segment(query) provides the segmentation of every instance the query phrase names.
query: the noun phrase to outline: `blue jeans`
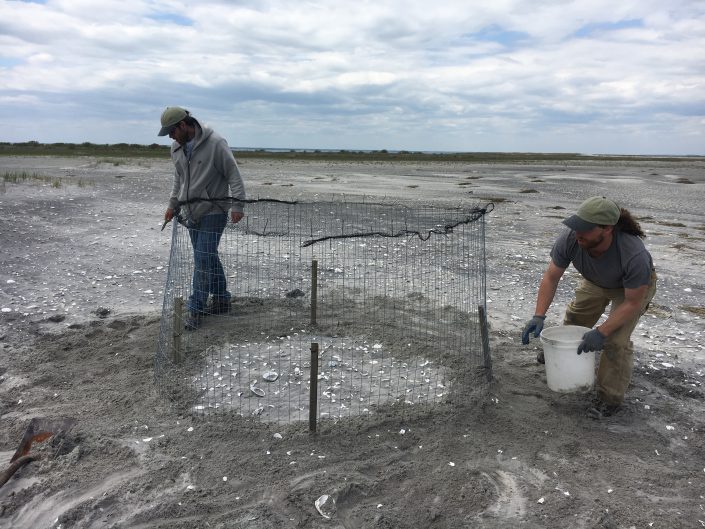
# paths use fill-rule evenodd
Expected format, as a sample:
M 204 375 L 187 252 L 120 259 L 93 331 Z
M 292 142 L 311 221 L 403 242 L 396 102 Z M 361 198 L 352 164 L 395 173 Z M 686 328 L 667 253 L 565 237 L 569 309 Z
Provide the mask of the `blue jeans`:
M 231 294 L 227 290 L 225 274 L 218 253 L 219 242 L 228 220 L 227 213 L 218 213 L 204 216 L 196 223 L 190 223 L 188 229 L 194 252 L 194 270 L 192 282 L 192 293 L 188 301 L 188 310 L 193 313 L 205 313 L 209 295 L 213 294 L 213 304 L 230 303 Z

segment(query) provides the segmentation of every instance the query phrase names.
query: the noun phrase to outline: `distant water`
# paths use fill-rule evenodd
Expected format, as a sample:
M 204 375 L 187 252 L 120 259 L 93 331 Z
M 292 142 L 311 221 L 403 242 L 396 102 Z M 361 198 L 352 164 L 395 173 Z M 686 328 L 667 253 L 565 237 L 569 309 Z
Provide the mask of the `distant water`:
M 378 150 L 354 149 L 308 149 L 286 148 L 263 148 L 241 147 L 234 147 L 230 149 L 236 152 L 255 152 L 278 153 L 357 153 L 366 154 L 383 152 L 393 154 L 405 153 L 436 154 L 461 154 L 460 152 L 454 151 L 415 151 L 382 149 Z

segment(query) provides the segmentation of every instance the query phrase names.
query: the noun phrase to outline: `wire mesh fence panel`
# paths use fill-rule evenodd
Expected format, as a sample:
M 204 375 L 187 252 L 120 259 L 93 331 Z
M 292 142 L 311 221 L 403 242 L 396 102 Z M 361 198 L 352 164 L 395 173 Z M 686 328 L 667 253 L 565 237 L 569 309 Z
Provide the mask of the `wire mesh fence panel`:
M 462 399 L 487 381 L 489 357 L 483 346 L 481 328 L 486 296 L 484 207 L 463 208 L 340 201 L 309 203 L 286 203 L 262 200 L 248 203 L 243 221 L 226 226 L 217 251 L 227 282 L 228 306 L 213 298 L 199 313 L 196 328 L 189 329 L 194 292 L 202 284 L 193 279 L 200 258 L 191 241 L 198 228 L 175 224 L 155 364 L 156 383 L 162 395 L 195 414 L 234 413 L 275 422 L 301 421 L 310 418 L 311 376 L 318 382 L 315 417 L 326 420 L 371 413 L 381 406 L 425 404 Z M 311 373 L 311 346 L 318 343 L 317 372 Z

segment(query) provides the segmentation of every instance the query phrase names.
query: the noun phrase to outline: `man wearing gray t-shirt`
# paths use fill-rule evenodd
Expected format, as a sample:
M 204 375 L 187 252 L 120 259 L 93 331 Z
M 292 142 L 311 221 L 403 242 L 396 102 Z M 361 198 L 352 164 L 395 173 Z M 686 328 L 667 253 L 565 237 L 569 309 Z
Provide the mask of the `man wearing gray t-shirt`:
M 538 337 L 560 280 L 571 262 L 583 278 L 575 293 L 575 299 L 568 305 L 563 324 L 592 328 L 599 320 L 607 305 L 611 303 L 610 311 L 606 320 L 597 327 L 584 334 L 576 353 L 603 351 L 600 357 L 596 386 L 598 402 L 588 409 L 588 416 L 595 418 L 611 415 L 624 402 L 624 396 L 631 379 L 633 363 L 633 346 L 630 336 L 655 293 L 656 281 L 652 258 L 642 241 L 645 236 L 638 223 L 627 210 L 620 207 L 605 197 L 591 197 L 582 203 L 576 214 L 562 221 L 569 228 L 559 235 L 550 253 L 551 260 L 544 274 L 538 291 L 535 314 L 523 328 L 522 343 L 528 345 L 530 335 Z M 540 363 L 544 361 L 542 351 L 537 358 Z

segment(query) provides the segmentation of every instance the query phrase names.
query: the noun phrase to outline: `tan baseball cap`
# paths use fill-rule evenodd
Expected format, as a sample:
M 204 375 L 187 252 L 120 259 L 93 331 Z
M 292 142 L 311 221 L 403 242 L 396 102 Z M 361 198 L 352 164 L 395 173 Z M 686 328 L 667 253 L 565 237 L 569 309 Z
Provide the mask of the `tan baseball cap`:
M 604 197 L 596 196 L 584 201 L 574 215 L 564 220 L 563 223 L 574 231 L 589 231 L 597 226 L 612 226 L 616 225 L 620 217 L 621 211 L 618 205 L 611 200 Z
M 189 111 L 177 106 L 172 107 L 167 107 L 163 112 L 161 116 L 161 124 L 162 126 L 157 136 L 164 136 L 168 135 L 173 127 L 189 115 Z

